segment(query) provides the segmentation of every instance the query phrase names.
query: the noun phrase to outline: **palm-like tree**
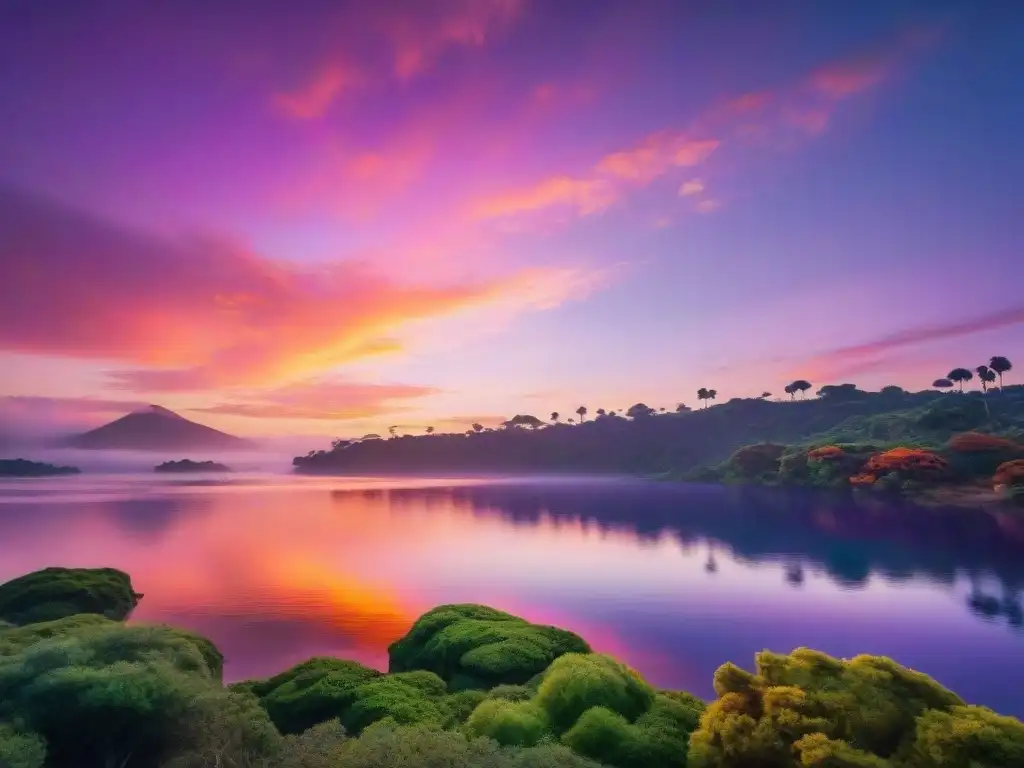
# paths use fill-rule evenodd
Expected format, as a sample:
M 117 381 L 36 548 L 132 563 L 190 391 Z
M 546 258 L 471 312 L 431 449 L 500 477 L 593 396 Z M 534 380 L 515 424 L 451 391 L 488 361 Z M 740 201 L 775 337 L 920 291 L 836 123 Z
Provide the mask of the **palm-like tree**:
M 708 398 L 709 389 L 703 387 L 697 390 L 697 397 L 699 401 L 704 401 L 704 407 L 706 407 L 706 401 Z
M 715 399 L 717 395 L 717 391 L 713 389 L 709 389 L 708 391 L 707 389 L 707 399 L 709 400 L 713 400 Z
M 588 411 L 586 407 L 581 405 L 576 411 L 580 419 L 581 424 L 584 420 L 585 422 L 585 417 Z
M 987 385 L 996 381 L 996 373 L 987 366 L 981 365 L 975 369 L 982 386 L 983 392 L 987 392 Z
M 426 430 L 426 434 L 433 434 L 435 430 L 436 429 L 432 426 L 427 426 L 425 432 Z
M 999 380 L 999 387 L 1001 391 L 1003 387 L 1002 375 L 1012 369 L 1012 363 L 1008 358 L 1000 356 L 995 356 L 990 359 L 989 366 L 997 375 Z
M 552 412 L 550 418 L 552 422 L 556 423 L 559 421 L 560 415 L 558 412 Z
M 792 401 L 795 397 L 796 390 L 792 384 L 788 384 L 784 387 L 784 391 L 791 396 Z
M 939 389 L 948 389 L 954 387 L 953 382 L 946 378 L 940 378 L 933 381 L 932 386 Z
M 955 368 L 948 373 L 946 378 L 953 382 L 958 383 L 960 392 L 963 393 L 963 386 L 964 382 L 972 380 L 974 376 L 970 370 L 963 368 Z
M 395 426 L 389 426 L 388 429 L 389 434 L 391 438 L 395 438 L 396 436 L 397 425 Z

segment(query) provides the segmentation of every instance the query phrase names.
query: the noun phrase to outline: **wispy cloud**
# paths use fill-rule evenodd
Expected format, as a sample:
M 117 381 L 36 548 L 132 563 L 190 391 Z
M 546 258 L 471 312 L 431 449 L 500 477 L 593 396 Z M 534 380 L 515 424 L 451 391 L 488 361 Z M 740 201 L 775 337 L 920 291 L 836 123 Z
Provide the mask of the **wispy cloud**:
M 498 217 L 562 206 L 584 216 L 602 211 L 619 200 L 629 187 L 645 186 L 671 169 L 699 165 L 720 145 L 716 139 L 690 137 L 679 133 L 660 132 L 647 137 L 636 146 L 601 157 L 588 174 L 579 177 L 565 176 L 553 176 L 525 189 L 511 191 L 485 200 L 476 206 L 476 214 L 482 218 Z
M 924 344 L 943 341 L 993 330 L 1024 324 L 1024 306 L 1009 308 L 988 314 L 956 321 L 912 327 L 865 342 L 832 349 L 813 356 L 800 363 L 799 371 L 811 371 L 820 380 L 830 380 L 890 367 L 893 363 L 893 355 Z
M 587 281 L 587 274 L 563 269 L 531 269 L 472 283 L 415 284 L 384 276 L 362 264 L 341 261 L 303 270 L 262 257 L 232 243 L 208 239 L 171 241 L 118 227 L 83 213 L 17 192 L 0 189 L 0 260 L 6 267 L 0 286 L 0 349 L 117 362 L 137 367 L 117 372 L 113 381 L 122 388 L 142 392 L 206 389 L 235 385 L 263 386 L 305 378 L 332 366 L 401 348 L 395 334 L 409 323 L 476 307 L 546 308 L 573 295 L 577 280 Z
M 525 6 L 525 0 L 446 0 L 442 2 L 426 3 L 419 7 L 430 14 L 396 14 L 385 21 L 385 33 L 391 40 L 394 50 L 394 74 L 401 79 L 409 79 L 427 69 L 448 48 L 453 46 L 480 47 L 500 28 L 513 22 L 519 17 Z
M 330 63 L 314 73 L 310 79 L 295 90 L 276 93 L 272 99 L 273 106 L 284 116 L 297 120 L 310 120 L 323 117 L 336 99 L 347 90 L 359 84 L 363 80 L 356 70 L 338 63 Z
M 209 406 L 190 409 L 199 412 L 267 419 L 343 420 L 359 419 L 408 410 L 408 406 L 400 403 L 435 394 L 440 391 L 432 387 L 406 384 L 386 384 L 325 380 L 298 383 L 276 389 L 236 396 Z
M 678 194 L 681 196 L 686 196 L 699 195 L 705 190 L 705 186 L 702 180 L 698 179 L 692 179 L 685 182 L 680 186 Z

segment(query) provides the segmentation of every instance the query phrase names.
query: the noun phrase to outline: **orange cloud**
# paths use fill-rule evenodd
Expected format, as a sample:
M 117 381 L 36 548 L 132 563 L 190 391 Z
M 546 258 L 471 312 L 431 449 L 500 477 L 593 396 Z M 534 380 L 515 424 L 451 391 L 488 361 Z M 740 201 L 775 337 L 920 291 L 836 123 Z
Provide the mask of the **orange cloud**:
M 209 240 L 170 241 L 123 229 L 86 214 L 14 191 L 0 189 L 0 260 L 6 267 L 0 286 L 0 350 L 112 361 L 137 366 L 113 376 L 119 386 L 138 392 L 209 389 L 225 386 L 265 386 L 306 378 L 338 364 L 398 348 L 393 335 L 406 324 L 478 306 L 542 308 L 565 299 L 587 275 L 564 270 L 535 269 L 475 283 L 415 284 L 387 278 L 359 264 L 344 261 L 303 269 L 264 258 L 229 243 Z
M 272 101 L 274 106 L 282 115 L 298 120 L 309 120 L 322 117 L 336 99 L 346 90 L 360 83 L 360 76 L 355 70 L 333 63 L 316 72 L 308 82 L 294 91 L 281 92 L 274 95 Z
M 603 211 L 617 201 L 624 192 L 623 185 L 646 185 L 675 167 L 689 167 L 702 163 L 720 145 L 716 139 L 693 139 L 679 133 L 659 132 L 648 137 L 635 147 L 608 154 L 597 162 L 589 175 L 584 177 L 556 176 L 543 180 L 534 186 L 489 198 L 477 205 L 475 212 L 478 217 L 487 218 L 506 216 L 560 206 L 572 209 L 579 215 L 585 216 Z
M 426 386 L 399 384 L 378 384 L 336 381 L 314 381 L 298 383 L 275 389 L 192 410 L 201 412 L 257 418 L 283 419 L 347 420 L 376 416 L 406 409 L 394 403 L 436 394 L 439 390 Z
M 391 39 L 394 50 L 394 72 L 401 79 L 409 79 L 425 70 L 448 48 L 454 46 L 481 47 L 495 30 L 517 20 L 525 5 L 524 0 L 449 0 L 441 4 L 441 11 L 437 11 L 437 5 L 433 5 L 435 16 L 414 18 L 408 15 L 395 15 L 386 22 L 385 33 Z

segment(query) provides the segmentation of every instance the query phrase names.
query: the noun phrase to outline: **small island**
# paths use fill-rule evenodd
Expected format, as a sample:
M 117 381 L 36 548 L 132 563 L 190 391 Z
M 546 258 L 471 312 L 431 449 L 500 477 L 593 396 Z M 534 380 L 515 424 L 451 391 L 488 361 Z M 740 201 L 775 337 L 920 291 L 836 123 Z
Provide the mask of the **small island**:
M 168 461 L 154 467 L 154 471 L 159 472 L 183 473 L 202 472 L 228 472 L 232 471 L 229 466 L 211 461 L 204 461 L 198 462 L 187 459 L 183 459 L 178 461 Z
M 15 459 L 0 459 L 0 477 L 27 478 L 79 474 L 81 469 L 71 466 L 61 466 L 19 458 Z

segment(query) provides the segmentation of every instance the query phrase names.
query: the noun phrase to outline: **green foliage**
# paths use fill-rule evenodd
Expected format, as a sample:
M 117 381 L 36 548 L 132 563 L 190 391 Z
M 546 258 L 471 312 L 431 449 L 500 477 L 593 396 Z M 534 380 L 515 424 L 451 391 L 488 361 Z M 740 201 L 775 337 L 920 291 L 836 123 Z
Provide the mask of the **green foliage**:
M 489 697 L 489 692 L 475 689 L 466 689 L 449 695 L 446 700 L 450 716 L 448 723 L 448 727 L 464 724 L 476 708 Z
M 57 637 L 63 637 L 80 633 L 90 629 L 115 627 L 118 623 L 97 614 L 79 614 L 60 619 L 26 625 L 22 627 L 11 626 L 7 628 L 0 628 L 0 657 L 14 655 L 42 640 Z
M 4 768 L 42 768 L 46 757 L 46 745 L 44 740 L 36 734 L 17 729 L 12 724 L 0 722 L 0 765 Z
M 235 689 L 249 690 L 257 697 L 278 729 L 285 734 L 299 733 L 318 723 L 342 717 L 353 703 L 358 687 L 379 677 L 379 672 L 352 661 L 321 657 L 314 657 L 266 680 L 248 681 L 231 686 Z
M 956 768 L 963 765 L 972 768 L 1002 768 L 1008 766 L 1024 765 L 1024 723 L 1014 718 L 1001 716 L 984 707 L 972 706 L 956 706 L 947 711 L 930 710 L 921 715 L 918 720 L 916 739 L 908 751 L 906 763 L 917 768 Z
M 752 765 L 789 766 L 795 753 L 800 755 L 801 765 L 834 766 L 885 766 L 884 760 L 906 751 L 915 740 L 916 718 L 930 711 L 950 711 L 964 704 L 958 697 L 927 676 L 901 666 L 886 657 L 858 656 L 846 662 L 812 650 L 799 648 L 787 656 L 766 652 L 756 654 L 757 671 L 754 675 L 727 663 L 715 673 L 715 689 L 719 697 L 702 715 L 699 728 L 691 735 L 691 765 L 724 768 Z
M 475 687 L 486 688 L 501 684 L 521 684 L 548 667 L 553 660 L 566 653 L 589 653 L 590 647 L 575 634 L 558 628 L 532 624 L 518 617 L 483 606 L 468 604 L 440 606 L 421 616 L 405 636 L 389 646 L 390 671 L 398 672 L 420 669 L 433 671 L 455 688 Z
M 17 578 L 0 586 L 0 618 L 19 625 L 52 620 L 83 613 L 99 614 L 112 619 L 121 620 L 127 617 L 137 604 L 139 597 L 132 588 L 130 577 L 124 572 L 110 568 L 87 569 L 47 568 Z
M 367 729 L 359 738 L 347 741 L 338 751 L 335 765 L 352 768 L 598 768 L 596 763 L 575 754 L 566 747 L 554 744 L 523 748 L 502 747 L 494 740 L 485 738 L 467 739 L 458 733 L 433 730 L 421 727 L 397 727 L 392 723 L 379 723 Z
M 550 730 L 548 719 L 543 709 L 531 702 L 514 702 L 504 699 L 497 698 L 486 700 L 478 706 L 467 721 L 467 731 L 475 736 L 486 736 L 505 746 L 535 746 Z
M 654 690 L 633 670 L 610 657 L 596 654 L 570 654 L 557 659 L 546 671 L 535 701 L 548 713 L 556 734 L 569 729 L 584 712 L 592 707 L 604 707 L 625 717 L 631 722 L 648 709 L 654 699 Z
M 399 725 L 423 725 L 441 728 L 453 718 L 447 700 L 445 682 L 431 672 L 415 671 L 380 676 L 355 688 L 352 704 L 341 717 L 342 723 L 348 732 L 357 734 L 369 725 L 380 720 L 387 719 Z
M 125 627 L 117 626 L 86 629 L 79 634 L 42 639 L 19 654 L 0 658 L 0 718 L 20 717 L 28 728 L 47 740 L 50 765 L 82 767 L 118 763 L 129 755 L 143 764 L 166 758 L 181 747 L 184 733 L 207 730 L 194 728 L 195 718 L 229 709 L 231 695 L 219 686 L 219 667 L 214 671 L 191 635 L 163 627 Z
M 541 676 L 533 687 L 526 685 L 499 685 L 489 690 L 486 694 L 487 698 L 494 698 L 505 699 L 511 701 L 526 701 L 533 697 L 540 682 Z

